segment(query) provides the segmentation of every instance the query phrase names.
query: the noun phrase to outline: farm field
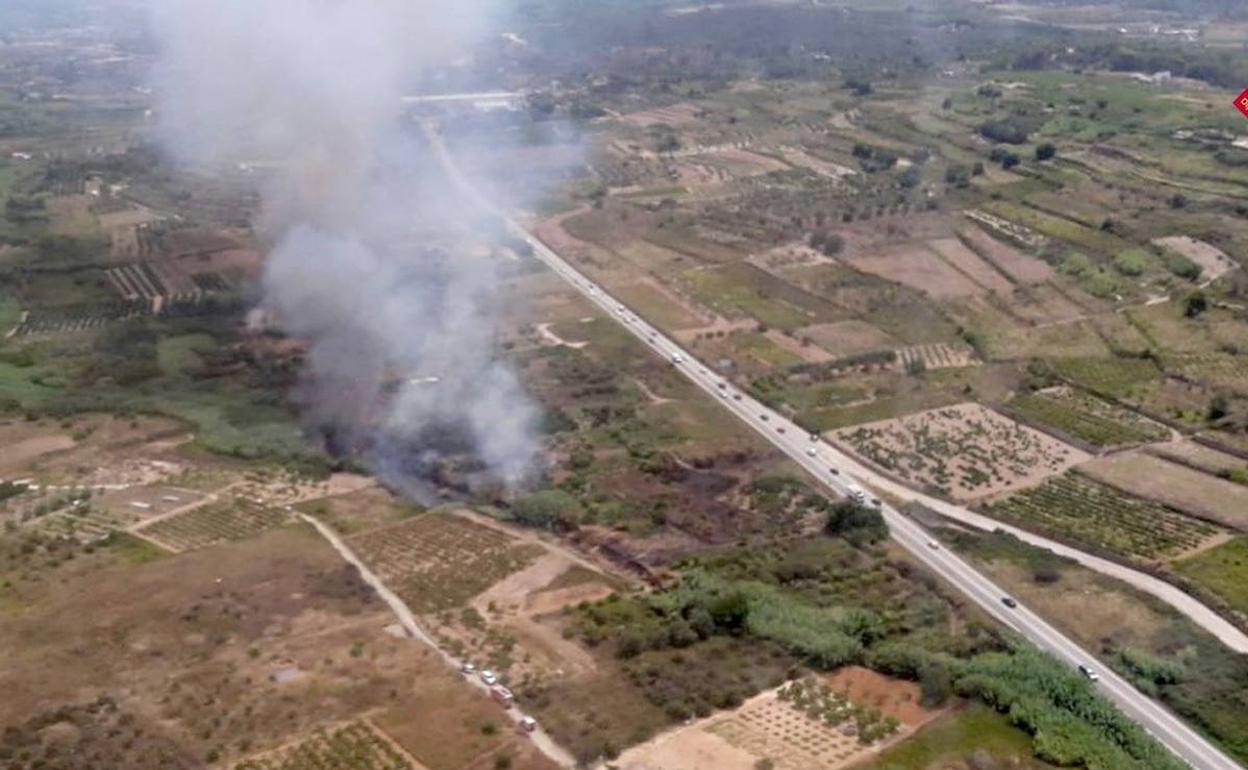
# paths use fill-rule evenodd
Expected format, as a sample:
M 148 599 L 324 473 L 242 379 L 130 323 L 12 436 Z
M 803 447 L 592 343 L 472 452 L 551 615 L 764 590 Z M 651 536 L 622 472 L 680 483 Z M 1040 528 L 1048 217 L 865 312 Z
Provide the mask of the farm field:
M 1197 517 L 1243 531 L 1248 530 L 1248 488 L 1139 451 L 1131 452 L 1096 459 L 1080 466 L 1079 470 L 1097 480 L 1133 495 L 1154 500 Z
M 1174 568 L 1178 573 L 1220 597 L 1243 618 L 1248 618 L 1248 537 L 1241 536 L 1217 547 L 1175 563 Z
M 973 500 L 1034 484 L 1088 458 L 1085 453 L 1044 434 L 1021 425 L 979 404 L 965 403 L 883 421 L 841 429 L 834 434 L 836 441 L 886 471 L 906 481 L 938 492 L 957 500 Z
M 1160 561 L 1189 553 L 1225 539 L 1228 535 L 1226 530 L 1206 521 L 1189 516 L 1156 502 L 1127 496 L 1114 489 L 1091 480 L 1075 472 L 1068 472 L 1036 487 L 1018 492 L 986 507 L 988 514 L 1027 529 L 1089 546 L 1095 551 L 1105 551 L 1135 560 Z
M 864 770 L 975 770 L 987 760 L 998 766 L 1027 770 L 1046 770 L 1052 766 L 1034 758 L 1027 736 L 1011 726 L 1006 716 L 984 706 L 972 705 L 945 713 L 905 741 L 887 748 L 878 755 L 855 766 Z
M 1197 442 L 1197 441 L 1168 442 L 1148 447 L 1150 453 L 1178 463 L 1192 466 L 1207 473 L 1232 480 L 1242 484 L 1248 484 L 1248 460 L 1212 448 Z
M 847 696 L 844 682 L 853 671 L 844 676 L 839 672 L 824 680 L 811 676 L 755 696 L 737 708 L 673 730 L 623 752 L 619 761 L 622 767 L 644 767 L 650 770 L 752 770 L 765 760 L 780 770 L 811 770 L 844 767 L 862 760 L 903 726 L 896 703 L 904 698 L 908 705 L 917 700 L 917 689 L 910 683 L 894 682 L 868 671 L 879 699 L 888 703 L 882 711 L 867 703 L 854 702 Z M 909 719 L 903 728 L 908 731 L 930 719 L 933 713 L 912 705 L 904 711 Z
M 413 763 L 371 724 L 361 721 L 318 730 L 310 736 L 271 752 L 246 759 L 235 764 L 232 770 L 421 770 Z
M 1065 358 L 1052 361 L 1053 370 L 1060 376 L 1094 393 L 1134 402 L 1142 401 L 1155 391 L 1161 380 L 1161 372 L 1153 361 L 1141 358 Z
M 283 510 L 259 504 L 249 499 L 234 497 L 209 503 L 142 526 L 135 532 L 177 552 L 233 541 L 246 539 L 266 530 L 280 526 L 290 521 L 290 514 Z
M 429 513 L 398 523 L 347 537 L 348 544 L 415 613 L 424 614 L 460 606 L 504 577 L 523 568 L 545 551 L 539 546 L 518 544 L 508 535 L 450 514 Z
M 1163 440 L 1169 436 L 1169 431 L 1164 426 L 1128 410 L 1068 388 L 1056 388 L 1018 397 L 1009 403 L 1009 407 L 1023 418 L 1051 428 L 1061 433 L 1103 449 Z

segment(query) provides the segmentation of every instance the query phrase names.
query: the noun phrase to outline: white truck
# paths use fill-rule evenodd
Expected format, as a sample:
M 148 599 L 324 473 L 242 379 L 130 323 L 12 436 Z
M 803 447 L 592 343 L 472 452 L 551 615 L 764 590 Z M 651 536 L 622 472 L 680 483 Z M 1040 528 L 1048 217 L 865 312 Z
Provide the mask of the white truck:
M 848 496 L 855 502 L 861 504 L 866 502 L 866 492 L 860 486 L 851 483 L 846 486 Z

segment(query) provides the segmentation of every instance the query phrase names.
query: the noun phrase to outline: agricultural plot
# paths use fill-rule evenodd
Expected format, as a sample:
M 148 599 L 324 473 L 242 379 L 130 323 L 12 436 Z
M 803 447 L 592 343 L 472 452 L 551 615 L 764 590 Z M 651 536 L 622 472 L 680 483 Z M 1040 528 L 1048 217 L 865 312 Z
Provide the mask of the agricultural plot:
M 976 295 L 985 292 L 984 288 L 970 279 L 939 256 L 921 245 L 896 247 L 882 252 L 849 257 L 845 260 L 856 269 L 925 293 L 936 299 L 946 299 Z
M 1140 358 L 1116 358 L 1076 358 L 1060 359 L 1053 362 L 1054 371 L 1060 376 L 1094 393 L 1121 399 L 1135 401 L 1145 399 L 1161 382 L 1161 372 L 1152 360 Z
M 1177 572 L 1216 594 L 1224 600 L 1236 611 L 1248 619 L 1248 537 L 1240 537 L 1179 562 L 1174 565 Z
M 993 517 L 1062 539 L 1074 541 L 1127 557 L 1149 561 L 1166 559 L 1198 549 L 1226 533 L 1224 529 L 1208 522 L 1185 515 L 1158 502 L 1131 497 L 1072 471 L 1036 487 L 1019 492 L 989 506 L 987 510 Z
M 1153 244 L 1179 254 L 1200 266 L 1202 270 L 1201 278 L 1205 280 L 1215 279 L 1232 270 L 1236 265 L 1222 250 L 1205 242 L 1183 235 L 1153 239 Z
M 1062 387 L 1019 397 L 1010 402 L 1010 407 L 1022 418 L 1101 448 L 1118 447 L 1165 439 L 1170 434 L 1165 427 L 1133 412 L 1072 389 Z
M 992 237 L 976 227 L 969 226 L 959 230 L 959 236 L 970 250 L 1019 283 L 1028 284 L 1042 283 L 1052 277 L 1054 271 L 1047 263 L 1023 253 L 1017 249 Z M 1019 240 L 1028 241 L 1033 238 L 1023 233 L 1015 234 L 1013 230 L 1005 230 Z
M 1154 500 L 1197 517 L 1248 532 L 1248 488 L 1137 450 L 1131 452 L 1096 459 L 1080 467 L 1080 471 L 1100 481 L 1130 494 Z
M 902 480 L 959 500 L 971 500 L 1034 484 L 1088 458 L 1086 454 L 1047 435 L 1026 427 L 978 404 L 965 403 L 841 430 L 834 434 L 837 441 Z
M 86 504 L 79 506 L 74 506 L 35 519 L 32 523 L 33 527 L 44 534 L 75 540 L 84 544 L 101 541 L 109 537 L 111 533 L 124 529 L 124 522 L 99 507 Z
M 138 534 L 179 552 L 225 542 L 244 540 L 269 529 L 283 525 L 291 518 L 284 510 L 264 506 L 244 498 L 233 498 L 207 504 L 188 511 L 155 521 L 136 530 Z
M 367 722 L 357 721 L 317 732 L 301 740 L 273 751 L 241 761 L 233 766 L 233 770 L 418 770 L 417 766 Z
M 540 546 L 519 544 L 506 534 L 448 514 L 427 514 L 398 524 L 362 533 L 349 538 L 350 545 L 415 613 L 431 613 L 461 605 L 507 576 L 524 568 L 545 552 Z
M 933 344 L 909 346 L 896 350 L 897 359 L 906 370 L 920 369 L 935 369 L 968 367 L 979 364 L 973 351 L 969 346 L 939 343 Z
M 1225 353 L 1198 353 L 1194 354 L 1167 355 L 1163 357 L 1163 366 L 1168 374 L 1189 381 L 1234 391 L 1240 394 L 1248 395 L 1248 356 L 1233 355 Z
M 781 770 L 826 770 L 851 765 L 901 728 L 901 721 L 870 706 L 858 703 L 813 676 L 755 696 L 737 709 L 667 732 L 622 754 L 618 764 L 623 767 L 643 767 L 649 770 L 746 770 L 766 765 Z
M 1015 286 L 996 268 L 987 262 L 956 237 L 930 240 L 927 245 L 933 251 L 985 289 L 1005 295 L 1009 295 Z
M 1248 460 L 1225 453 L 1193 441 L 1180 441 L 1160 444 L 1147 448 L 1148 452 L 1180 464 L 1187 465 L 1208 473 L 1248 484 Z

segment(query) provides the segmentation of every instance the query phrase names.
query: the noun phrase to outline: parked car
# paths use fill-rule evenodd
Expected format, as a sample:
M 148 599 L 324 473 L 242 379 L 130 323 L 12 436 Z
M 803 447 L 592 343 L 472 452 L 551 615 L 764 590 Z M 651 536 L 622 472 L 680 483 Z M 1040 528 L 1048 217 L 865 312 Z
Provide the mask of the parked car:
M 480 677 L 481 681 L 490 686 L 495 685 L 498 681 L 497 675 L 490 670 L 482 670 L 480 673 Z

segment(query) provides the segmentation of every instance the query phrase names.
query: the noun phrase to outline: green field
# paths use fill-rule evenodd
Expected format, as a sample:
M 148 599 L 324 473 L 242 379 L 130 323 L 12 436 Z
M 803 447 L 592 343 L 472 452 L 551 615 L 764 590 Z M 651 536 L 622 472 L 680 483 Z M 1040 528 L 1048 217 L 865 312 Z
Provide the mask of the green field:
M 1052 364 L 1054 371 L 1060 376 L 1094 393 L 1126 400 L 1138 400 L 1144 398 L 1161 381 L 1161 372 L 1154 362 L 1147 358 L 1072 358 L 1055 360 Z
M 1238 612 L 1248 615 L 1248 537 L 1242 536 L 1233 540 L 1175 564 L 1176 571 L 1219 596 Z
M 973 756 L 987 756 L 996 767 L 1024 770 L 1052 767 L 1032 756 L 1031 737 L 1011 724 L 1008 717 L 987 707 L 976 704 L 941 717 L 901 743 L 884 751 L 875 759 L 856 766 L 856 770 L 927 770 L 939 768 L 959 767 Z
M 1152 501 L 1131 497 L 1076 473 L 1071 472 L 1047 481 L 1041 485 L 1015 494 L 990 506 L 987 511 L 995 517 L 1068 540 L 1072 540 L 1127 557 L 1149 560 L 1163 558 L 1195 547 L 1221 530 L 1217 526 L 1185 515 Z
M 1010 405 L 1024 419 L 1050 426 L 1056 430 L 1099 447 L 1120 446 L 1161 440 L 1170 435 L 1164 427 L 1140 417 L 1129 410 L 1119 408 L 1082 393 L 1073 392 L 1064 394 L 1039 393 L 1021 396 L 1013 400 Z

